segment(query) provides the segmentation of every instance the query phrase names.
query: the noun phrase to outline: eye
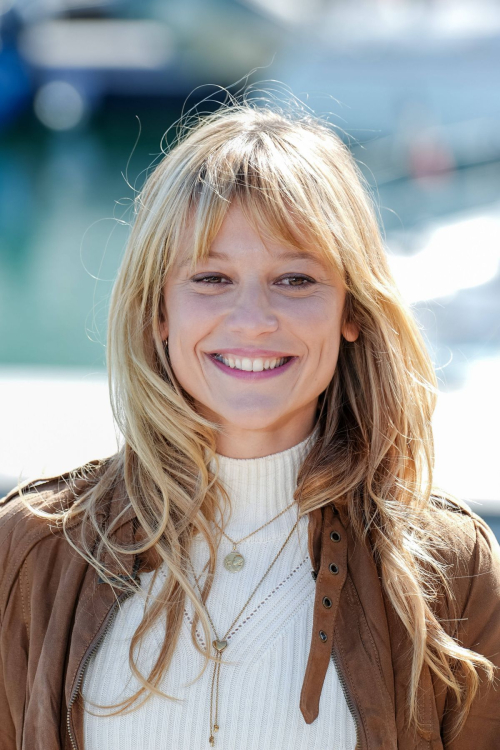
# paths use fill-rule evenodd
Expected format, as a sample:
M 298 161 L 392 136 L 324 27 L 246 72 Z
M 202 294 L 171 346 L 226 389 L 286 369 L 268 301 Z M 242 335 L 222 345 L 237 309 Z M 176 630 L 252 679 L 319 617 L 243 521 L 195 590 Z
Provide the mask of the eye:
M 289 286 L 293 288 L 304 288 L 309 286 L 315 283 L 314 280 L 302 275 L 292 275 L 283 278 L 282 281 L 301 281 L 306 283 L 294 284 L 296 283 L 285 284 L 285 286 Z
M 219 281 L 224 278 L 223 276 L 212 274 L 209 275 L 206 275 L 202 277 L 193 279 L 191 280 L 195 283 L 200 283 L 208 285 L 215 285 L 211 283 L 210 279 L 214 280 Z

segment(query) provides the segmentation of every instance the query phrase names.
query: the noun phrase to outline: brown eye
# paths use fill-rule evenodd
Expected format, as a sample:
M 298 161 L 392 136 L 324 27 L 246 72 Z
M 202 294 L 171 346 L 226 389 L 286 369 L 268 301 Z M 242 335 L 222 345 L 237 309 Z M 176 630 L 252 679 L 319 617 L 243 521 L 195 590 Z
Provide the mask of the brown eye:
M 285 286 L 289 286 L 295 288 L 304 288 L 310 285 L 315 283 L 313 280 L 301 275 L 295 275 L 291 276 L 285 277 L 281 281 L 285 281 L 296 282 L 294 281 L 302 282 L 306 283 L 295 283 L 285 284 Z
M 219 281 L 225 277 L 221 276 L 210 274 L 212 275 L 207 275 L 199 278 L 197 279 L 193 279 L 191 280 L 195 283 L 205 283 L 208 285 L 215 285 L 211 283 L 210 279 L 212 280 Z

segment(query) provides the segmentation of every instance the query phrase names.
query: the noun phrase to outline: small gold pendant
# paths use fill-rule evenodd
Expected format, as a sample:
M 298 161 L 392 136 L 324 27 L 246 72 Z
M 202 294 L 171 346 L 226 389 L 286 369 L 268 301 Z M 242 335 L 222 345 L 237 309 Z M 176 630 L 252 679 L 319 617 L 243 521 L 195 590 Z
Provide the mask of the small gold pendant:
M 230 572 L 239 572 L 243 567 L 245 563 L 244 557 L 238 551 L 234 550 L 224 557 L 223 563 L 225 568 Z

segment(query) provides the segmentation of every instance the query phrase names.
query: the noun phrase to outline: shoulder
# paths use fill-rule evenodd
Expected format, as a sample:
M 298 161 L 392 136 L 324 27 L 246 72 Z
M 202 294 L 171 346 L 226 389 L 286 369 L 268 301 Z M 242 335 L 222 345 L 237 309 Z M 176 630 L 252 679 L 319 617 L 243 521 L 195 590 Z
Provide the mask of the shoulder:
M 485 600 L 490 597 L 491 604 L 496 598 L 496 606 L 500 613 L 500 546 L 492 530 L 482 518 L 462 499 L 432 495 L 431 500 L 430 522 L 427 528 L 436 535 L 436 551 L 447 569 L 447 577 L 463 613 L 473 599 L 479 609 L 484 608 Z
M 90 462 L 75 469 L 53 477 L 30 480 L 15 487 L 4 497 L 0 499 L 0 609 L 2 608 L 21 567 L 28 555 L 40 546 L 44 539 L 59 537 L 61 553 L 71 555 L 71 550 L 52 514 L 61 514 L 70 509 L 80 496 L 104 475 L 110 459 L 103 459 Z
M 467 502 L 460 498 L 438 494 L 433 494 L 430 499 L 429 528 L 439 529 L 449 544 L 449 550 L 467 557 L 474 553 L 478 544 L 482 544 L 485 539 L 495 550 L 500 549 L 493 532 L 487 524 L 470 506 Z
M 29 480 L 16 486 L 6 495 L 0 499 L 0 549 L 4 549 L 4 543 L 20 523 L 20 532 L 25 533 L 33 529 L 41 530 L 41 526 L 47 526 L 39 523 L 42 519 L 34 513 L 31 507 L 48 514 L 61 513 L 68 509 L 82 493 L 92 485 L 103 473 L 106 464 L 109 459 L 92 461 L 73 470 L 54 476 Z

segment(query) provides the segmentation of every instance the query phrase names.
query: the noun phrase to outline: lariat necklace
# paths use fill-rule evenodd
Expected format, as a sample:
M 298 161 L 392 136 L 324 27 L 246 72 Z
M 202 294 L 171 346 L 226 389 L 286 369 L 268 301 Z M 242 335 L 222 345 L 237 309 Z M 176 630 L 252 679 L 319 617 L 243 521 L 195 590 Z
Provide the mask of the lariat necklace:
M 216 637 L 212 642 L 215 652 L 216 659 L 214 663 L 214 667 L 212 677 L 210 707 L 210 731 L 209 742 L 211 746 L 215 746 L 215 739 L 214 735 L 220 728 L 218 721 L 218 707 L 219 679 L 222 655 L 228 644 L 227 637 L 254 595 L 257 589 L 268 574 L 295 530 L 299 522 L 297 520 L 285 541 L 269 567 L 260 580 L 247 601 L 230 626 L 222 639 L 218 635 L 214 623 L 205 604 L 205 609 Z M 199 580 L 195 573 L 189 554 L 187 557 L 201 598 L 202 594 L 199 584 Z M 213 722 L 213 700 L 214 684 L 216 684 L 215 713 L 215 718 Z M 233 571 L 232 568 L 226 568 Z

